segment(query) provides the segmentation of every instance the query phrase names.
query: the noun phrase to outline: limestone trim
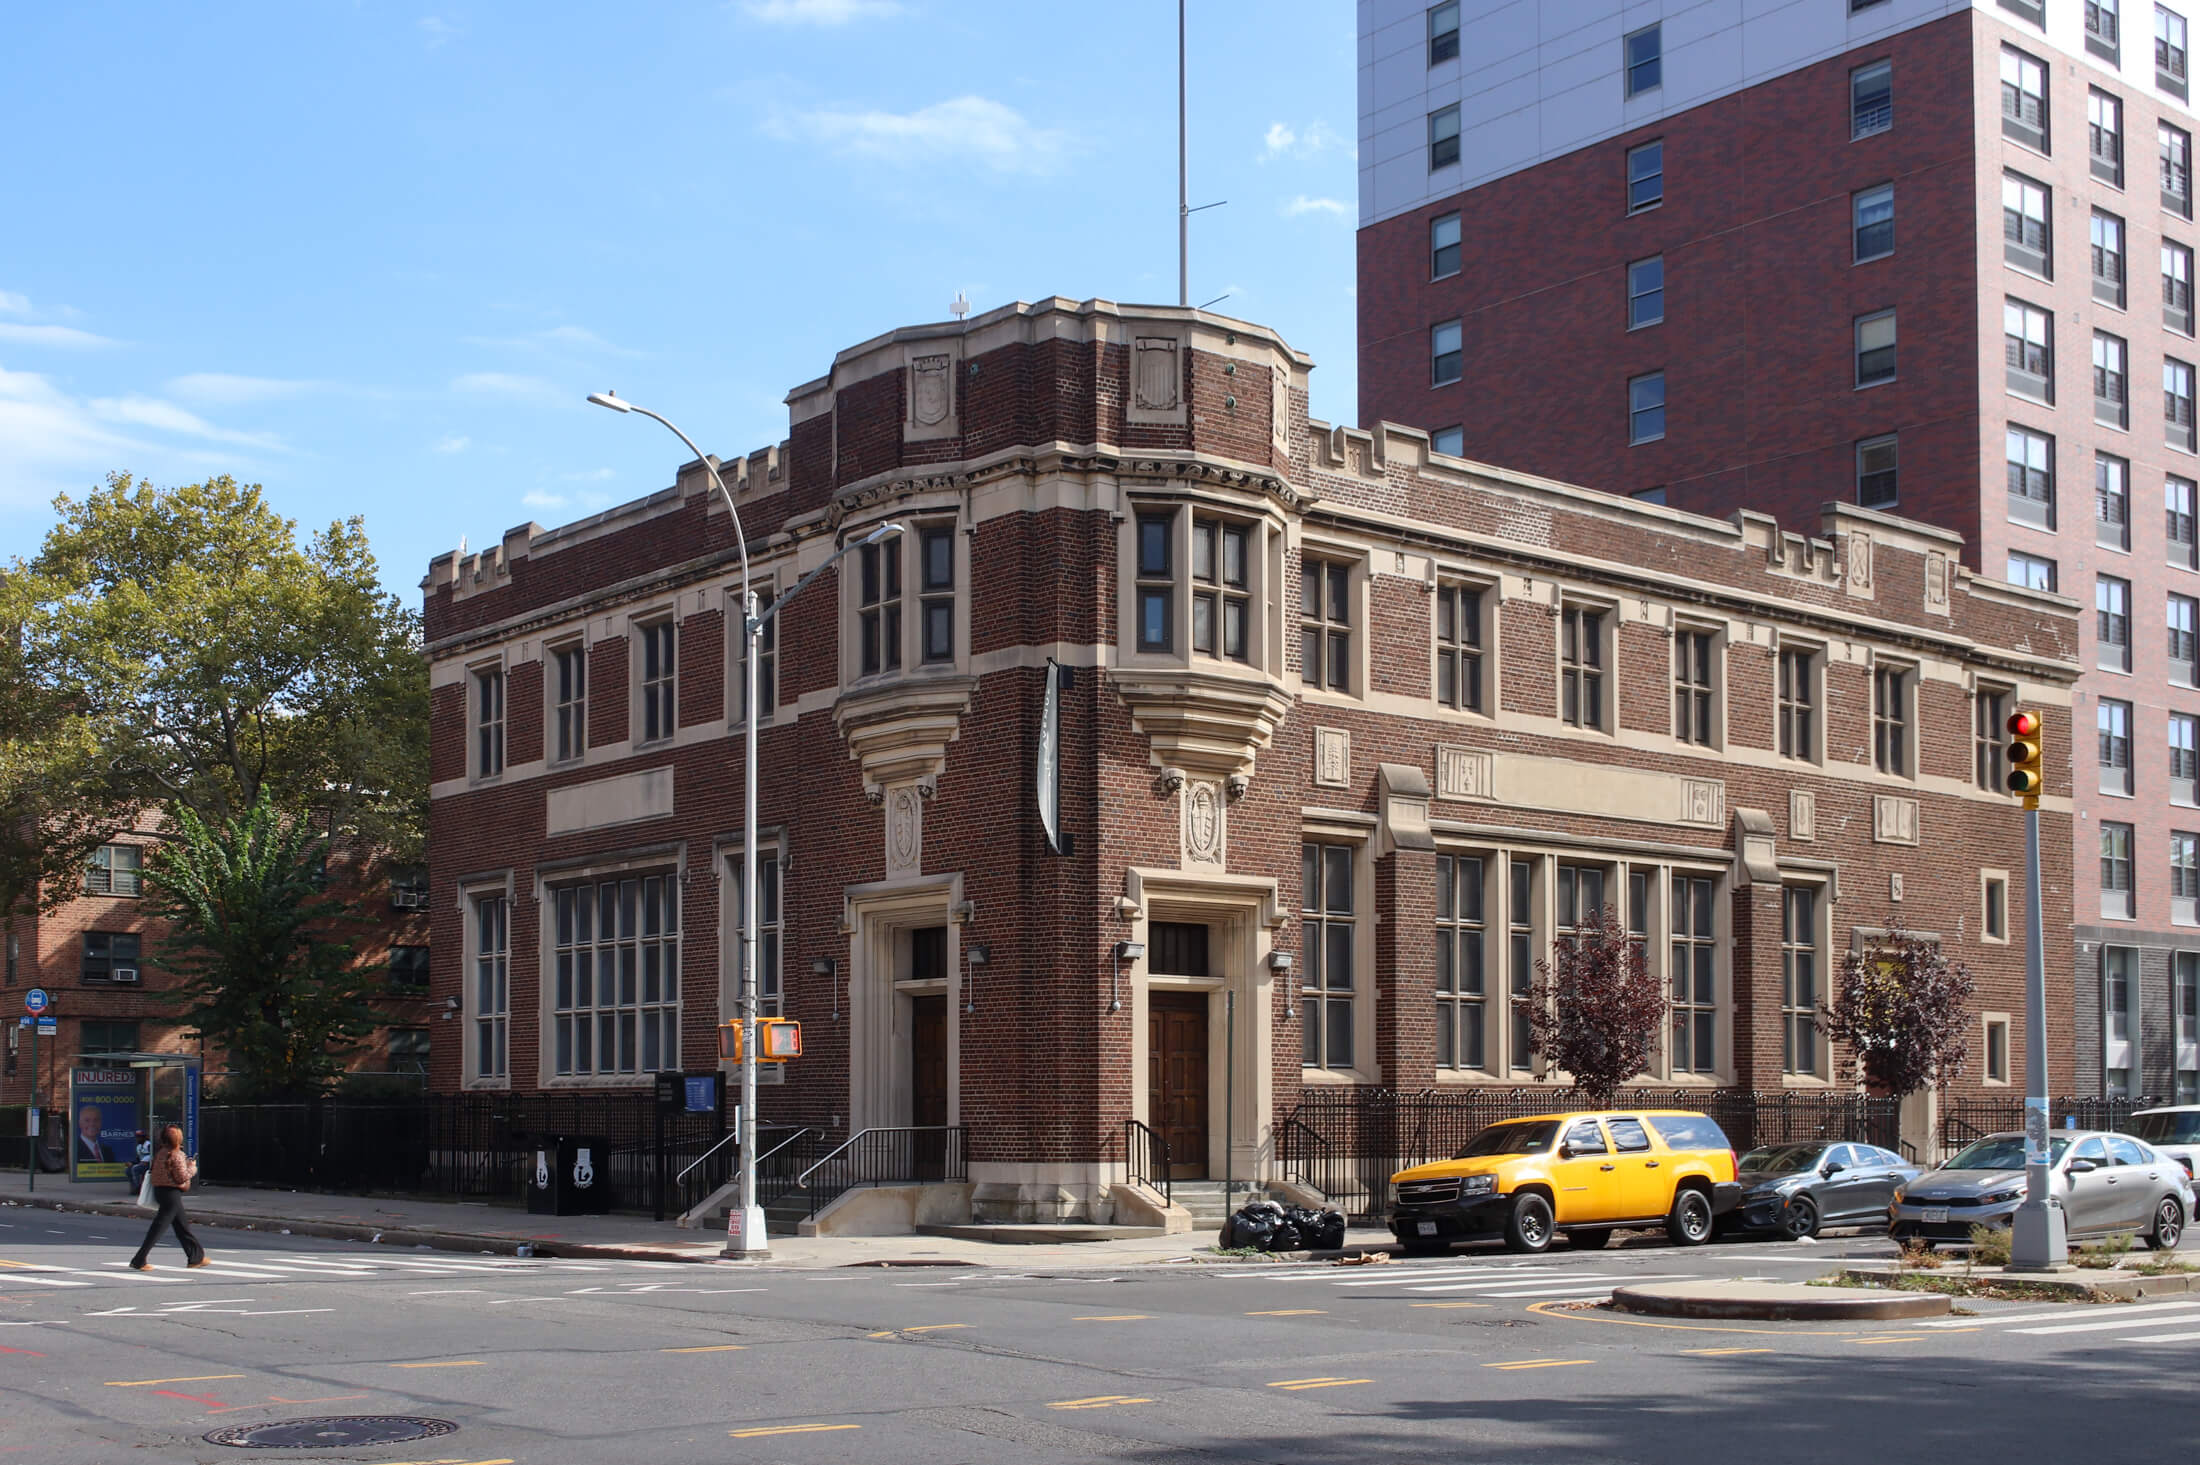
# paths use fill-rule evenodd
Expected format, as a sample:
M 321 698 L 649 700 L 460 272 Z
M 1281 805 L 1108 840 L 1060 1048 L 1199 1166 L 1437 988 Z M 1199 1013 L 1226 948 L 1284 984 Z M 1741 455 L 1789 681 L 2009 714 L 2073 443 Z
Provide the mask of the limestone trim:
M 1109 680 L 1139 732 L 1148 739 L 1151 765 L 1224 778 L 1252 776 L 1259 753 L 1268 747 L 1294 703 L 1279 680 L 1260 676 L 1228 675 L 1200 668 L 1112 667 Z
M 873 688 L 845 693 L 833 704 L 833 716 L 853 758 L 860 763 L 866 795 L 880 801 L 889 785 L 914 782 L 929 791 L 944 768 L 948 745 L 958 738 L 961 718 L 969 709 L 978 681 L 968 675 L 916 675 Z
M 911 1088 L 912 997 L 940 991 L 947 997 L 947 1123 L 960 1123 L 960 1052 L 962 1044 L 962 925 L 969 915 L 960 871 L 905 881 L 856 883 L 843 888 L 843 932 L 847 937 L 848 1109 L 850 1133 L 868 1127 L 908 1125 Z M 947 930 L 947 976 L 945 984 L 897 982 L 895 951 L 897 933 L 936 924 Z

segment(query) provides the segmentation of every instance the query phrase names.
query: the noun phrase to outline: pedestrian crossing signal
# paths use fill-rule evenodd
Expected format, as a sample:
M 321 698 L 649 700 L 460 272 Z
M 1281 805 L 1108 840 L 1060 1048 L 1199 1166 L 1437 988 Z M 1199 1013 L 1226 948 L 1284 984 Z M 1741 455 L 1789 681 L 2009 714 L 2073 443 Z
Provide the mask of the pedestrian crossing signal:
M 763 1063 L 785 1062 L 802 1056 L 801 1024 L 797 1020 L 778 1018 L 757 1019 L 757 1061 Z M 732 1063 L 741 1061 L 743 1054 L 743 1025 L 737 1021 L 720 1025 L 721 1058 Z
M 2009 791 L 2022 797 L 2026 809 L 2037 809 L 2044 781 L 2041 719 L 2030 711 L 2017 711 L 2010 715 L 2005 725 L 2012 740 L 2006 749 L 2009 766 L 2007 785 Z

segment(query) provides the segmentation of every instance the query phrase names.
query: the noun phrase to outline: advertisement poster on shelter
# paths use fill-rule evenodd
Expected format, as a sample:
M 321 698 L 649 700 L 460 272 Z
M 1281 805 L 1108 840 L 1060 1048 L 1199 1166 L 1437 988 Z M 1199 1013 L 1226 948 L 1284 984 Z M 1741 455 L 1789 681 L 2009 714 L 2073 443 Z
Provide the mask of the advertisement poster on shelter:
M 78 1067 L 71 1070 L 70 1133 L 71 1178 L 79 1180 L 123 1180 L 135 1152 L 136 1134 L 141 1127 L 138 1073 L 129 1068 Z

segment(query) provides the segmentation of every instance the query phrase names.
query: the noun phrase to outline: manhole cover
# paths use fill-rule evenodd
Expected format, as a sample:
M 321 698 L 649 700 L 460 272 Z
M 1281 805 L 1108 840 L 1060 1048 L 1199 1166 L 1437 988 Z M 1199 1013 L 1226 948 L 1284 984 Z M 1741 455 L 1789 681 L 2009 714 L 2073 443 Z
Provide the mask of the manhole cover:
M 333 1448 L 410 1442 L 453 1434 L 459 1426 L 447 1421 L 407 1416 L 340 1416 L 228 1427 L 203 1436 L 211 1444 L 249 1448 L 276 1449 Z

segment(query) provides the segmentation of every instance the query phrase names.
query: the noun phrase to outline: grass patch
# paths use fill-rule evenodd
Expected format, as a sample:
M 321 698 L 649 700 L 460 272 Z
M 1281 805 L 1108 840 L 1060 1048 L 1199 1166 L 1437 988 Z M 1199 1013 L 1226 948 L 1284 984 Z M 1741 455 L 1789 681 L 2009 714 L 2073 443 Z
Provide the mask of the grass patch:
M 1973 1225 L 1969 1230 L 1971 1246 L 1969 1261 L 1974 1266 L 2006 1267 L 2010 1262 L 2012 1255 L 2013 1232 L 2010 1228 Z
M 1208 1254 L 1235 1259 L 1266 1259 L 1275 1254 L 1258 1248 L 1248 1247 L 1226 1248 L 1216 1246 L 1207 1248 Z
M 2142 1276 L 2160 1276 L 2200 1272 L 2200 1265 L 2165 1255 L 2157 1255 L 2129 1265 L 2126 1270 Z
M 1882 1287 L 1890 1290 L 1936 1293 L 1949 1296 L 2018 1301 L 2046 1301 L 2079 1303 L 2108 1300 L 2066 1287 L 2002 1278 L 1908 1271 L 1887 1273 L 1841 1272 L 1814 1281 L 1809 1285 Z
M 2134 1239 L 2128 1235 L 2119 1235 L 2071 1248 L 2069 1255 L 2070 1261 L 2079 1268 L 2103 1270 L 2117 1267 L 2131 1250 Z

